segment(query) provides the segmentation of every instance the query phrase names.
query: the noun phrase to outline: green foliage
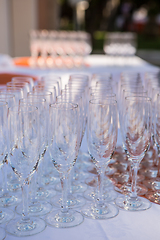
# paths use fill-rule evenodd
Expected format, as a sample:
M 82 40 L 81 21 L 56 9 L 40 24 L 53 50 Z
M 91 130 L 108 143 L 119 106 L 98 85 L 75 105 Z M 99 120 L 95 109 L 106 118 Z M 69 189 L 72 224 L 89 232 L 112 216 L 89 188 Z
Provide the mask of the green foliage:
M 137 37 L 137 48 L 138 50 L 142 49 L 151 50 L 160 50 L 160 36 L 150 38 L 144 34 L 138 34 Z M 103 51 L 103 45 L 106 32 L 104 31 L 95 31 L 93 35 L 94 36 L 93 41 L 93 52 L 97 52 L 102 53 Z

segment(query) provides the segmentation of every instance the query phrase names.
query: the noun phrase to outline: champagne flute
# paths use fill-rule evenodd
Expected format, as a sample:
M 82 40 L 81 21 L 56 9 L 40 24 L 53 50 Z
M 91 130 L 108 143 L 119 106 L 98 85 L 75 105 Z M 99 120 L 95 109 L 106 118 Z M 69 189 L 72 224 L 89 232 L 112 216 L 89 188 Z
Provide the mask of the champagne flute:
M 109 99 L 94 99 L 89 101 L 89 106 L 87 132 L 88 146 L 89 152 L 97 170 L 98 174 L 98 192 L 94 203 L 84 206 L 81 211 L 84 216 L 94 219 L 106 219 L 115 217 L 119 212 L 117 208 L 113 205 L 109 203 L 106 203 L 104 192 L 104 182 L 105 172 L 107 167 L 109 163 L 115 148 L 117 140 L 118 129 L 117 122 L 117 104 L 115 100 Z
M 116 198 L 116 205 L 125 210 L 132 211 L 140 211 L 145 210 L 151 207 L 151 203 L 147 199 L 141 198 L 137 196 L 137 174 L 139 165 L 145 154 L 148 149 L 151 137 L 151 128 L 152 124 L 151 117 L 151 100 L 150 98 L 137 95 L 137 96 L 126 97 L 125 100 L 124 110 L 121 117 L 122 125 L 121 123 L 121 128 L 124 141 L 125 148 L 126 148 L 129 155 L 129 159 L 132 163 L 132 178 L 131 189 L 132 191 L 129 196 L 121 197 Z
M 157 152 L 156 167 L 154 166 L 153 168 L 151 165 L 150 169 L 152 172 L 154 168 L 155 169 L 157 173 L 156 176 L 151 179 L 147 180 L 149 186 L 150 183 L 150 188 L 153 189 L 146 194 L 147 199 L 148 199 L 151 201 L 159 204 L 160 202 L 160 187 L 159 189 L 160 183 L 160 132 L 159 134 L 160 124 L 159 122 L 160 118 L 160 93 L 157 93 L 155 98 L 156 98 L 154 105 L 153 125 L 153 128 L 154 140 L 157 147 Z
M 41 165 L 43 160 L 43 156 L 45 151 L 47 134 L 47 120 L 46 115 L 47 111 L 46 100 L 38 97 L 36 96 L 31 96 L 31 94 L 28 98 L 20 99 L 19 104 L 21 105 L 19 106 L 27 105 L 25 106 L 31 105 L 37 107 L 38 107 L 40 127 L 40 142 L 41 140 L 40 146 L 40 150 L 39 157 L 40 155 L 39 164 L 37 170 L 32 178 L 31 183 L 31 188 L 30 201 L 28 211 L 29 216 L 41 216 L 46 214 L 50 212 L 52 208 L 51 204 L 45 201 L 40 201 L 39 200 L 37 195 L 38 195 L 37 187 L 36 182 L 37 184 L 37 175 L 40 174 L 40 178 L 42 172 L 39 173 L 39 168 Z M 23 207 L 22 204 L 21 204 L 16 207 L 16 212 L 21 215 Z M 44 190 L 43 188 L 44 194 L 44 200 L 46 200 L 47 196 L 49 195 L 46 189 Z M 49 190 L 51 191 L 52 197 L 56 194 L 55 193 L 53 189 Z M 38 185 L 38 191 L 39 189 L 40 185 L 39 187 Z M 45 193 L 46 190 L 46 195 Z
M 8 106 L 7 102 L 3 101 L 0 101 L 0 169 L 3 166 L 5 157 L 7 152 L 8 152 L 7 143 L 8 130 L 7 121 Z M 0 206 L 0 224 L 6 223 L 14 217 L 14 214 L 12 210 L 5 208 L 1 208 Z
M 0 195 L 0 205 L 6 207 L 10 206 L 15 205 L 21 202 L 21 196 L 19 196 L 16 192 L 16 194 L 12 192 L 12 193 L 9 192 L 11 184 L 11 180 L 8 184 L 7 181 L 7 173 L 9 169 L 8 168 L 8 149 L 6 149 L 5 155 L 2 168 L 3 176 L 3 180 L 2 195 Z M 15 96 L 13 94 L 5 93 L 0 93 L 0 101 L 4 101 L 8 103 L 8 107 L 14 106 L 15 104 Z M 17 189 L 19 185 L 19 184 L 16 180 L 16 185 Z
M 59 173 L 62 187 L 62 193 L 61 210 L 56 210 L 50 213 L 45 219 L 47 223 L 51 226 L 59 228 L 66 228 L 75 226 L 81 224 L 83 221 L 83 216 L 78 212 L 72 210 L 68 208 L 67 199 L 67 184 L 68 178 L 72 168 L 76 161 L 78 153 L 79 143 L 79 136 L 80 132 L 79 127 L 80 122 L 79 121 L 79 109 L 77 104 L 70 103 L 64 102 L 60 102 L 62 103 L 58 103 L 50 105 L 50 127 L 49 148 L 53 163 L 55 167 Z
M 38 108 L 28 105 L 18 105 L 9 109 L 9 150 L 9 159 L 12 169 L 16 175 L 20 179 L 22 190 L 22 196 L 23 208 L 22 217 L 18 217 L 9 222 L 6 227 L 6 231 L 11 234 L 19 237 L 30 236 L 38 233 L 44 230 L 46 226 L 45 221 L 39 218 L 29 217 L 28 212 L 28 189 L 31 177 L 36 170 L 39 163 L 39 155 L 40 143 L 39 138 L 40 140 L 39 127 L 39 115 Z

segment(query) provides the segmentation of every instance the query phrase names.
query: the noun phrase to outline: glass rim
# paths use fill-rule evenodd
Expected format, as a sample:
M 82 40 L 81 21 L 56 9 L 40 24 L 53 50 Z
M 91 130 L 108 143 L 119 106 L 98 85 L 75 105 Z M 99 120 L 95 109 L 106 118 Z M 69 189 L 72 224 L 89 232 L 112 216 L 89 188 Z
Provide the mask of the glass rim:
M 130 93 L 139 94 L 148 93 L 148 91 L 147 90 L 143 91 L 135 91 L 123 89 L 123 92 L 126 93 Z
M 16 106 L 9 107 L 9 112 L 18 112 L 16 113 L 20 112 L 34 112 L 38 110 L 38 107 L 31 105 L 29 105 L 27 106 L 33 109 L 29 111 L 27 111 L 26 107 L 24 110 L 24 108 L 20 108 L 20 105 L 14 105 Z M 23 104 L 26 105 L 28 104 Z
M 112 76 L 112 73 L 110 72 L 106 73 L 94 73 L 93 72 L 92 77 L 97 76 L 105 76 L 107 74 L 111 76 Z
M 50 104 L 49 105 L 50 108 L 59 109 L 66 109 L 71 110 L 78 109 L 78 104 L 76 103 L 71 102 L 67 102 L 63 101 L 64 102 L 58 102 Z M 64 107 L 66 108 L 61 108 L 60 105 L 62 104 L 66 104 L 71 106 L 68 108 Z
M 117 100 L 111 99 L 109 98 L 105 99 L 99 98 L 96 98 L 92 99 L 88 102 L 91 104 L 104 105 L 105 106 L 106 105 L 110 105 L 110 104 L 114 105 L 115 104 L 116 105 L 117 104 Z M 98 101 L 99 100 L 100 100 L 105 101 L 100 104 L 99 102 L 95 102 L 93 101 Z M 106 100 L 107 101 L 109 102 L 107 102 L 105 103 Z
M 65 92 L 67 93 L 63 92 L 62 94 L 56 97 L 56 99 L 61 99 L 59 98 L 66 95 L 66 94 L 72 98 L 72 95 L 71 97 L 70 92 Z M 80 95 L 75 96 L 76 99 L 82 99 L 82 96 Z
M 8 102 L 6 101 L 4 101 L 0 99 L 0 106 L 8 106 Z M 5 104 L 2 104 L 3 103 Z
M 82 79 L 87 78 L 85 80 L 89 81 L 89 76 L 85 74 L 70 74 L 69 77 L 69 79 L 73 79 L 77 78 Z
M 103 83 L 103 85 L 106 81 L 106 83 L 110 82 L 108 83 L 113 83 L 113 80 L 111 79 L 107 79 L 99 78 L 101 79 L 95 78 L 93 81 L 97 83 Z
M 123 83 L 120 85 L 121 87 L 126 85 L 126 86 L 130 85 L 130 86 L 137 85 L 137 82 L 139 84 L 140 83 L 144 83 L 141 81 L 136 81 L 134 82 L 127 82 Z M 141 87 L 144 87 L 144 85 L 141 85 Z M 135 86 L 135 87 L 136 87 L 137 86 Z M 138 89 L 138 86 L 137 87 Z
M 61 89 L 61 95 L 63 91 L 64 92 L 66 92 L 70 93 L 68 92 L 81 93 L 85 93 L 85 89 L 81 88 L 75 88 L 77 89 L 69 88 L 65 89 L 67 88 L 63 89 Z
M 56 78 L 60 80 L 61 80 L 61 77 L 57 75 L 47 74 L 49 75 L 43 75 L 40 79 L 39 81 L 44 80 L 45 80 L 45 78 Z M 55 79 L 55 80 L 56 80 L 57 79 Z M 46 81 L 47 81 L 48 80 L 46 80 Z
M 37 84 L 41 83 L 51 83 L 49 84 L 54 83 L 55 85 L 55 83 L 59 84 L 59 81 L 55 80 L 57 79 L 53 80 L 51 79 L 47 80 L 43 79 L 37 82 L 39 83 Z M 37 85 L 37 86 L 38 86 L 39 85 Z
M 54 85 L 50 86 L 52 85 L 48 86 L 46 85 L 42 86 L 38 85 L 33 87 L 33 92 L 49 92 L 53 93 L 51 92 L 54 91 L 56 91 L 56 86 Z M 52 90 L 52 91 L 49 91 L 47 90 Z M 39 91 L 36 91 L 37 90 Z
M 7 86 L 7 84 L 5 88 L 4 86 L 4 90 L 9 91 L 10 89 L 14 91 L 18 91 L 19 90 L 24 91 L 23 87 L 17 86 L 16 85 L 12 86 Z
M 149 101 L 153 100 L 149 97 L 145 96 L 129 96 L 125 97 L 125 101 L 126 100 L 134 99 L 132 100 L 133 102 L 135 98 L 135 100 L 138 99 L 143 99 L 141 100 L 146 99 L 148 101 Z
M 43 95 L 51 96 L 52 94 L 52 92 L 44 90 L 42 91 L 31 91 L 27 93 L 27 97 L 28 95 L 32 95 L 35 96 L 33 95 L 38 96 L 45 96 Z
M 35 99 L 33 101 L 33 105 L 35 103 L 39 103 L 46 102 L 46 99 L 44 98 L 40 98 L 38 99 L 39 100 Z M 18 100 L 20 101 L 18 102 L 22 102 L 22 104 L 24 100 L 25 101 L 32 100 L 32 98 L 22 98 Z M 29 102 L 30 104 L 30 101 Z M 25 103 L 26 102 L 24 102 L 24 103 Z
M 3 98 L 1 95 L 1 91 L 0 93 L 0 100 L 3 99 L 8 98 L 6 99 L 10 99 L 15 98 L 15 95 L 13 94 L 5 94 L 5 92 Z M 2 93 L 2 95 L 3 95 L 3 94 Z
M 13 77 L 12 76 L 11 81 L 15 79 L 22 80 L 20 79 L 24 80 L 22 79 L 27 80 L 27 79 L 33 81 L 33 78 L 31 77 L 21 76 L 23 77 L 19 76 L 15 77 L 17 76 Z
M 114 97 L 115 96 L 116 97 L 116 94 L 114 93 L 107 92 L 108 91 L 100 92 L 102 95 L 105 94 L 107 98 L 109 96 L 109 97 L 112 97 L 113 96 Z M 90 95 L 91 96 L 95 94 L 95 95 L 99 93 L 98 91 L 97 92 L 91 92 Z M 99 98 L 101 98 L 100 96 Z M 107 95 L 109 95 L 107 96 Z

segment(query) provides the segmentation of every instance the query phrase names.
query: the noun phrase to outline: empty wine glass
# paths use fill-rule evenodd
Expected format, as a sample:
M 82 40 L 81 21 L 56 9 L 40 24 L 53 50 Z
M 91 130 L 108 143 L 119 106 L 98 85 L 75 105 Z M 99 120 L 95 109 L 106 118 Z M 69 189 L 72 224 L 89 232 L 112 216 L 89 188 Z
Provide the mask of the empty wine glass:
M 1 101 L 0 102 L 0 168 L 2 167 L 4 163 L 3 163 L 7 152 L 8 152 L 7 144 L 8 130 L 8 124 L 7 120 L 8 106 L 7 102 Z M 11 220 L 14 216 L 14 214 L 12 210 L 5 208 L 0 208 L 0 224 L 6 223 L 7 221 Z
M 154 170 L 156 172 L 156 176 L 153 176 L 153 178 L 148 180 L 146 184 L 150 185 L 151 191 L 148 191 L 147 195 L 146 193 L 147 198 L 151 201 L 159 204 L 160 202 L 160 130 L 159 132 L 160 126 L 160 121 L 159 123 L 160 117 L 160 93 L 157 93 L 155 98 L 156 98 L 154 105 L 154 109 L 153 114 L 154 112 L 153 119 L 153 128 L 154 140 L 157 147 L 157 154 L 156 161 L 155 165 L 151 166 L 150 166 L 149 170 L 150 168 L 151 174 Z
M 21 203 L 21 195 L 20 197 L 17 193 L 9 192 L 9 191 L 11 188 L 12 183 L 13 179 L 14 178 L 10 177 L 10 181 L 8 182 L 7 174 L 9 169 L 8 168 L 8 149 L 4 149 L 6 150 L 3 162 L 2 171 L 3 182 L 2 191 L 0 195 L 0 206 L 6 207 L 18 204 L 20 201 Z M 15 105 L 15 97 L 13 94 L 5 93 L 0 93 L 0 101 L 4 101 L 7 102 L 9 108 L 10 107 Z M 16 181 L 17 187 L 18 189 L 19 184 L 20 183 Z
M 80 182 L 75 181 L 75 174 L 76 176 L 75 170 L 75 166 L 71 171 L 71 172 L 68 179 L 68 196 L 67 202 L 69 207 L 71 208 L 83 206 L 85 204 L 85 200 L 83 197 L 79 196 L 76 194 L 74 193 L 85 191 L 87 188 L 86 184 L 83 184 Z M 83 136 L 83 129 L 84 115 L 83 110 L 82 97 L 77 94 L 76 92 L 70 91 L 71 92 L 66 92 L 57 98 L 57 102 L 73 102 L 77 104 L 78 104 L 79 110 L 79 115 L 80 123 L 79 128 L 80 132 L 79 137 L 79 143 L 77 144 L 81 145 L 82 140 Z M 56 206 L 60 206 L 61 204 L 61 196 L 57 195 L 56 197 L 52 199 L 51 203 L 56 204 Z M 55 189 L 59 191 L 61 191 L 61 184 L 57 184 Z M 77 166 L 77 161 L 76 164 Z M 56 203 L 57 201 L 57 205 Z
M 79 109 L 77 104 L 62 102 L 63 103 L 58 103 L 50 105 L 50 127 L 49 148 L 53 163 L 55 167 L 59 173 L 62 187 L 62 191 L 61 210 L 56 210 L 50 213 L 45 219 L 48 224 L 55 227 L 59 228 L 63 228 L 72 227 L 78 225 L 83 222 L 83 216 L 78 212 L 72 210 L 68 208 L 67 199 L 67 181 L 71 170 L 76 161 L 79 147 L 79 122 Z
M 95 219 L 106 219 L 114 217 L 119 213 L 118 209 L 113 205 L 109 203 L 106 203 L 104 193 L 104 184 L 103 186 L 105 174 L 106 169 L 114 151 L 116 145 L 117 139 L 118 128 L 117 123 L 117 104 L 115 100 L 109 99 L 94 99 L 89 101 L 89 106 L 88 119 L 87 132 L 88 146 L 89 152 L 98 172 L 98 192 L 95 198 L 96 198 L 94 203 L 84 206 L 81 211 L 84 216 Z
M 20 179 L 22 190 L 22 196 L 23 208 L 22 217 L 18 217 L 9 222 L 6 227 L 6 231 L 11 234 L 17 236 L 21 237 L 33 235 L 38 233 L 44 230 L 46 226 L 45 221 L 39 218 L 29 217 L 28 212 L 28 189 L 30 180 L 32 176 L 36 170 L 39 163 L 39 154 L 40 144 L 39 137 L 40 139 L 39 128 L 39 115 L 38 108 L 28 105 L 18 105 L 9 109 L 9 152 L 9 159 L 12 169 L 16 175 Z
M 41 193 L 43 189 L 43 200 L 45 200 L 48 196 L 52 197 L 55 195 L 55 191 L 52 189 L 47 189 L 42 186 L 38 180 L 38 175 L 40 179 L 42 176 L 41 166 L 43 161 L 43 156 L 46 150 L 47 132 L 47 126 L 48 122 L 46 117 L 47 111 L 46 100 L 38 97 L 30 95 L 28 98 L 24 99 L 20 99 L 20 103 L 19 101 L 20 106 L 26 105 L 31 105 L 37 107 L 38 107 L 40 127 L 40 146 L 39 151 L 40 149 L 39 156 L 40 156 L 39 163 L 37 170 L 31 180 L 31 190 L 29 206 L 28 211 L 29 216 L 41 216 L 46 214 L 50 212 L 52 208 L 52 207 L 49 203 L 45 201 L 39 201 L 39 192 Z M 16 207 L 16 212 L 21 215 L 23 207 L 22 204 L 21 204 Z M 38 188 L 37 185 L 37 181 L 38 183 Z
M 129 160 L 131 161 L 132 178 L 131 189 L 132 191 L 129 196 L 121 197 L 116 198 L 116 205 L 125 210 L 132 211 L 138 211 L 145 210 L 151 207 L 151 203 L 147 199 L 141 198 L 137 196 L 137 174 L 139 165 L 145 154 L 149 146 L 151 135 L 151 128 L 152 124 L 151 119 L 151 99 L 147 97 L 139 96 L 135 96 L 131 97 L 126 97 L 125 100 L 124 110 L 120 120 L 124 123 L 121 125 L 121 129 L 125 147 L 129 156 Z
M 29 91 L 33 91 L 32 90 L 34 86 L 34 82 L 32 78 L 31 77 L 27 77 L 23 76 L 24 77 L 13 77 L 11 81 L 14 82 L 21 82 L 28 83 L 29 87 Z

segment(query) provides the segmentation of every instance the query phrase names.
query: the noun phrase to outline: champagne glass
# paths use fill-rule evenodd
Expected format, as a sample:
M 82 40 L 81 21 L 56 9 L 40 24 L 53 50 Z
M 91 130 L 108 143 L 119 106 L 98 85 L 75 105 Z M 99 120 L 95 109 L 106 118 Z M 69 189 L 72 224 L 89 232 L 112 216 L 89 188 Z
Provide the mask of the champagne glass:
M 114 190 L 112 190 L 107 188 L 112 186 L 111 181 L 107 176 L 107 173 L 109 170 L 108 166 L 106 169 L 106 175 L 104 179 L 105 192 L 104 191 L 105 199 L 106 201 L 110 201 L 114 200 L 117 196 L 117 195 Z M 104 92 L 100 90 L 101 91 L 94 92 L 90 94 L 90 100 L 97 99 L 109 99 L 116 100 L 116 95 L 113 93 L 109 93 L 105 91 Z M 88 188 L 84 193 L 84 197 L 88 200 L 94 200 L 96 196 L 97 187 L 93 188 Z M 91 174 L 91 177 L 86 180 L 89 182 L 93 181 L 96 183 L 94 184 L 96 187 L 97 183 L 97 182 L 94 175 L 98 173 L 97 172 L 94 165 L 89 167 L 89 172 L 95 173 L 95 174 Z M 111 161 L 110 162 L 111 164 Z
M 154 105 L 153 126 L 153 128 L 154 140 L 157 147 L 157 151 L 156 166 L 150 166 L 149 170 L 150 169 L 152 172 L 155 168 L 157 174 L 156 175 L 156 176 L 151 179 L 148 180 L 148 185 L 150 184 L 151 191 L 148 191 L 148 193 L 146 195 L 147 198 L 151 201 L 159 204 L 160 202 L 160 132 L 159 134 L 160 125 L 159 121 L 160 117 L 160 93 L 157 93 L 155 98 L 156 98 Z
M 149 146 L 151 135 L 151 128 L 152 124 L 151 119 L 151 98 L 141 96 L 137 95 L 139 96 L 127 97 L 126 96 L 125 101 L 124 110 L 121 119 L 122 122 L 121 127 L 125 147 L 129 155 L 129 159 L 132 165 L 131 171 L 132 169 L 132 182 L 131 189 L 132 191 L 129 196 L 123 197 L 118 197 L 116 200 L 116 205 L 125 210 L 132 211 L 138 211 L 145 210 L 151 207 L 151 203 L 147 199 L 141 198 L 137 196 L 137 174 L 140 162 L 141 162 Z
M 9 82 L 6 84 L 7 89 L 8 88 L 14 88 L 12 89 L 16 88 L 14 89 L 19 88 L 21 88 L 23 92 L 23 96 L 26 97 L 28 92 L 29 92 L 29 88 L 27 84 L 28 83 L 22 82 L 17 82 L 19 83 L 15 82 L 11 82 L 13 81 Z
M 72 168 L 76 161 L 78 153 L 79 145 L 79 136 L 80 132 L 79 127 L 80 122 L 79 121 L 79 109 L 77 104 L 70 103 L 64 102 L 60 102 L 62 103 L 58 103 L 50 105 L 50 127 L 49 148 L 53 163 L 55 167 L 59 173 L 62 187 L 62 193 L 61 210 L 56 210 L 50 213 L 45 219 L 47 223 L 51 226 L 59 228 L 65 228 L 72 227 L 78 225 L 83 222 L 83 216 L 78 212 L 72 210 L 68 208 L 67 199 L 67 186 L 68 178 Z
M 3 179 L 2 196 L 0 193 L 0 205 L 6 207 L 10 206 L 15 205 L 21 202 L 21 196 L 20 196 L 16 193 L 11 193 L 9 192 L 11 184 L 11 180 L 8 184 L 7 181 L 7 173 L 9 169 L 8 168 L 8 149 L 4 149 L 6 150 L 4 159 L 2 169 Z M 13 94 L 5 93 L 0 93 L 0 101 L 4 101 L 8 103 L 8 107 L 14 106 L 15 104 L 15 96 Z M 17 183 L 16 187 L 20 186 L 19 185 L 19 183 L 15 182 Z
M 14 82 L 18 82 L 16 83 L 21 82 L 28 83 L 29 87 L 29 91 L 33 91 L 32 90 L 34 86 L 34 82 L 33 78 L 29 77 L 22 76 L 24 77 L 13 77 L 11 81 Z
M 8 131 L 7 120 L 8 106 L 7 102 L 3 101 L 0 101 L 0 168 L 4 165 L 4 161 L 7 151 L 8 151 L 7 146 L 7 141 Z M 5 208 L 0 208 L 0 224 L 2 224 L 10 220 L 14 217 L 14 214 L 12 210 Z
M 45 162 L 45 164 L 43 166 L 43 171 L 44 173 L 42 177 L 41 175 L 41 183 L 47 184 L 53 184 L 57 183 L 57 180 L 56 175 L 57 171 L 54 171 L 53 173 L 53 169 L 51 159 L 49 155 L 48 148 L 48 138 L 47 136 L 46 149 L 45 154 L 43 156 L 43 162 Z M 28 93 L 28 97 L 36 97 L 41 98 L 46 100 L 48 112 L 47 110 L 46 114 L 46 118 L 50 119 L 49 118 L 49 105 L 53 103 L 54 103 L 54 99 L 55 95 L 54 97 L 52 93 L 53 92 L 47 91 L 44 89 L 34 89 L 34 91 Z M 41 185 L 41 187 L 39 192 L 39 196 L 44 196 L 43 190 Z M 48 128 L 47 133 L 49 129 L 50 128 Z
M 72 169 L 68 179 L 68 199 L 67 201 L 68 205 L 70 208 L 79 207 L 83 206 L 85 203 L 85 201 L 83 197 L 79 196 L 76 194 L 74 193 L 85 191 L 87 188 L 86 184 L 83 184 L 80 182 L 77 183 L 77 180 L 75 180 L 75 174 L 76 176 L 75 169 L 76 166 L 73 168 Z M 63 94 L 57 98 L 57 103 L 64 102 L 73 102 L 77 104 L 79 108 L 79 119 L 81 124 L 79 126 L 79 133 L 80 131 L 79 138 L 79 144 L 80 146 L 82 141 L 83 135 L 83 129 L 82 129 L 84 124 L 82 123 L 84 122 L 83 111 L 82 97 L 77 94 L 76 92 L 71 91 Z M 58 195 L 52 199 L 51 203 L 52 203 L 57 206 L 59 206 L 61 203 L 61 196 Z M 55 189 L 58 191 L 61 191 L 61 185 L 59 184 L 57 184 Z M 76 164 L 77 166 L 77 161 Z
M 88 146 L 89 152 L 97 170 L 98 174 L 98 192 L 94 203 L 84 206 L 81 211 L 84 216 L 94 219 L 106 219 L 115 217 L 119 212 L 117 208 L 113 205 L 105 201 L 104 188 L 104 182 L 105 172 L 107 167 L 109 163 L 115 148 L 117 140 L 118 129 L 117 122 L 117 104 L 115 100 L 109 99 L 94 99 L 89 101 L 89 106 L 88 119 L 87 132 Z
M 46 116 L 47 111 L 46 100 L 38 97 L 36 96 L 31 96 L 31 94 L 28 98 L 20 99 L 20 103 L 19 101 L 20 106 L 26 105 L 31 105 L 37 107 L 38 107 L 40 127 L 40 142 L 41 140 L 40 147 L 40 151 L 39 156 L 40 154 L 39 164 L 37 170 L 32 178 L 31 183 L 31 188 L 30 201 L 28 211 L 29 216 L 41 216 L 46 214 L 50 212 L 52 208 L 51 204 L 47 203 L 49 202 L 43 201 L 39 201 L 38 197 L 39 188 L 42 186 L 38 186 L 38 191 L 37 189 L 37 185 L 35 184 L 39 181 L 37 181 L 37 175 L 42 175 L 42 171 L 39 172 L 39 169 L 41 166 L 43 159 L 44 152 L 46 151 L 47 124 L 48 122 Z M 44 199 L 45 201 L 48 196 L 51 191 L 50 197 L 55 195 L 54 189 L 50 189 L 50 190 L 49 194 L 47 190 L 43 188 L 44 195 Z M 22 204 L 21 204 L 16 207 L 16 212 L 21 215 L 23 207 Z
M 19 105 L 8 109 L 9 110 L 9 151 L 10 149 L 9 159 L 12 169 L 16 175 L 20 179 L 22 190 L 22 196 L 23 208 L 22 217 L 18 217 L 9 222 L 6 227 L 6 231 L 11 234 L 19 237 L 30 236 L 38 233 L 44 230 L 46 226 L 45 221 L 39 218 L 29 217 L 28 212 L 28 189 L 31 177 L 36 170 L 39 163 L 39 155 L 40 143 L 39 138 L 40 140 L 39 127 L 39 115 L 38 108 L 28 105 Z

